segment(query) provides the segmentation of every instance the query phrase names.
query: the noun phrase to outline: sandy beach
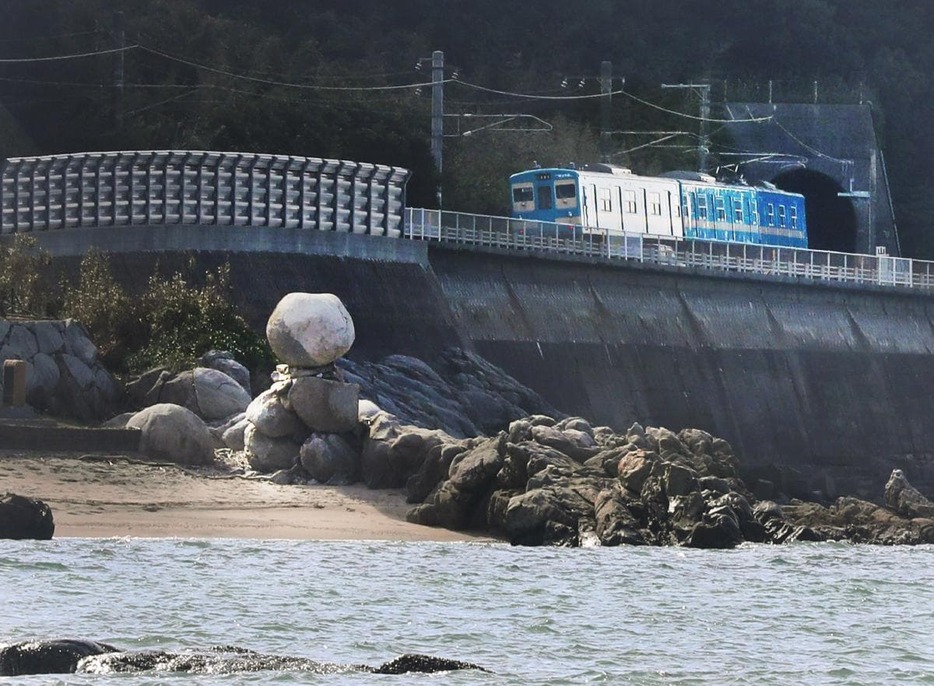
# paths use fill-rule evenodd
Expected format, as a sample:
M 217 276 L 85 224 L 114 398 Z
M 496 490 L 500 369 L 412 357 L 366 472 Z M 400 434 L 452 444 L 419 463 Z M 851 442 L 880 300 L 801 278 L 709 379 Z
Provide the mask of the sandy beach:
M 465 534 L 407 523 L 404 516 L 409 507 L 402 491 L 371 490 L 360 484 L 342 487 L 279 485 L 260 479 L 236 475 L 225 469 L 190 469 L 168 464 L 148 462 L 136 455 L 113 455 L 70 453 L 45 454 L 0 450 L 0 490 L 40 499 L 52 508 L 56 537 L 161 537 L 416 541 L 466 541 L 483 539 Z

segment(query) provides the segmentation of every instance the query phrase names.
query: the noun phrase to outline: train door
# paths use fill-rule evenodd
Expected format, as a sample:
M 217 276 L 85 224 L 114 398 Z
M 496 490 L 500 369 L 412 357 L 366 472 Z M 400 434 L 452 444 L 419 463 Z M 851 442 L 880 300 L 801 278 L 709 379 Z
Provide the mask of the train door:
M 598 217 L 596 209 L 596 188 L 595 184 L 581 184 L 581 192 L 583 200 L 583 205 L 581 209 L 581 222 L 584 227 L 594 227 L 598 226 Z
M 639 199 L 635 188 L 623 186 L 621 188 L 621 221 L 624 232 L 641 233 L 644 231 L 644 226 L 639 217 Z

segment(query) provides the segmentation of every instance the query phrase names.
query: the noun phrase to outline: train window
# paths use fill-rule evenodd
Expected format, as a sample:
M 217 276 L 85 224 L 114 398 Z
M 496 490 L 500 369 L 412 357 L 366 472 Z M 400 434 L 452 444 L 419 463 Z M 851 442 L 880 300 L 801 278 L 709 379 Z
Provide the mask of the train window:
M 742 199 L 736 198 L 738 199 L 734 199 L 734 223 L 743 223 L 744 219 L 743 203 Z
M 775 208 L 773 203 L 768 203 L 766 210 L 766 224 L 769 226 L 775 226 Z
M 779 224 L 780 227 L 785 228 L 786 226 L 786 207 L 780 204 L 778 208 Z
M 797 207 L 791 205 L 790 210 L 791 227 L 797 230 L 798 226 Z
M 558 181 L 555 185 L 555 206 L 560 209 L 577 208 L 577 187 L 574 181 Z
M 648 201 L 650 214 L 654 216 L 661 216 L 661 197 L 659 192 L 652 192 L 648 194 Z
M 533 189 L 530 185 L 528 186 L 517 186 L 513 187 L 513 203 L 530 203 L 534 201 Z
M 717 221 L 722 222 L 726 222 L 726 213 L 725 202 L 723 198 L 716 198 L 716 213 Z
M 538 209 L 543 210 L 548 210 L 552 209 L 554 205 L 551 186 L 541 185 L 537 187 L 538 195 Z
M 555 194 L 557 199 L 564 200 L 576 198 L 576 184 L 572 181 L 570 182 L 556 182 L 555 187 Z
M 637 213 L 637 206 L 636 195 L 635 191 L 631 190 L 627 190 L 624 192 L 625 200 L 625 209 L 626 213 L 634 214 Z
M 599 188 L 600 194 L 601 210 L 609 212 L 612 211 L 612 204 L 611 189 L 607 188 Z
M 701 220 L 708 220 L 708 215 L 707 200 L 705 194 L 698 194 L 696 197 L 696 202 L 698 217 Z

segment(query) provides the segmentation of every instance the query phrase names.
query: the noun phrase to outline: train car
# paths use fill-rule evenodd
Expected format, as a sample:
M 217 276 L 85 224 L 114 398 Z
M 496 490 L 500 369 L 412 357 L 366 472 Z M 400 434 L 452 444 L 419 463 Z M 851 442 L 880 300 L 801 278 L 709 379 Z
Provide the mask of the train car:
M 771 186 L 756 187 L 760 239 L 761 244 L 804 248 L 808 247 L 805 201 L 803 195 L 781 191 Z
M 683 236 L 678 182 L 670 179 L 637 176 L 625 168 L 600 164 L 577 169 L 552 168 L 530 170 L 510 176 L 511 194 L 511 216 L 515 218 L 555 223 L 571 232 L 571 227 L 580 227 L 579 232 L 604 234 L 603 228 L 613 232 L 642 233 L 665 236 Z
M 657 177 L 639 176 L 624 168 L 602 164 L 576 169 L 555 168 L 529 170 L 511 175 L 511 214 L 513 218 L 555 223 L 564 235 L 604 234 L 620 232 L 777 246 L 807 247 L 807 239 L 803 196 L 774 188 L 719 183 L 711 176 L 694 172 L 674 172 Z

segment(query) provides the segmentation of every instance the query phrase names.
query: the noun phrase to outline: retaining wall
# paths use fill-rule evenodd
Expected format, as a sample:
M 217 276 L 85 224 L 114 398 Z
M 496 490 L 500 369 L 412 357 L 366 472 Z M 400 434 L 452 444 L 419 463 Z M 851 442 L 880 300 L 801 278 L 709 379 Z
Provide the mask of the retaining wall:
M 877 500 L 892 468 L 902 467 L 914 485 L 934 495 L 934 297 L 900 291 L 760 280 L 627 265 L 598 265 L 575 260 L 459 250 L 412 241 L 317 232 L 295 232 L 255 228 L 131 227 L 36 235 L 64 268 L 75 269 L 82 253 L 92 245 L 117 251 L 113 262 L 124 280 L 146 280 L 157 260 L 164 269 L 183 268 L 192 255 L 206 268 L 230 262 L 236 294 L 254 323 L 260 327 L 279 298 L 289 291 L 326 291 L 342 297 L 354 319 L 358 339 L 349 356 L 371 360 L 396 352 L 430 360 L 447 345 L 469 346 L 562 409 L 623 430 L 635 421 L 672 428 L 699 427 L 730 441 L 753 476 L 787 479 L 787 466 L 802 472 L 799 491 L 818 490 L 829 496 L 849 492 Z

